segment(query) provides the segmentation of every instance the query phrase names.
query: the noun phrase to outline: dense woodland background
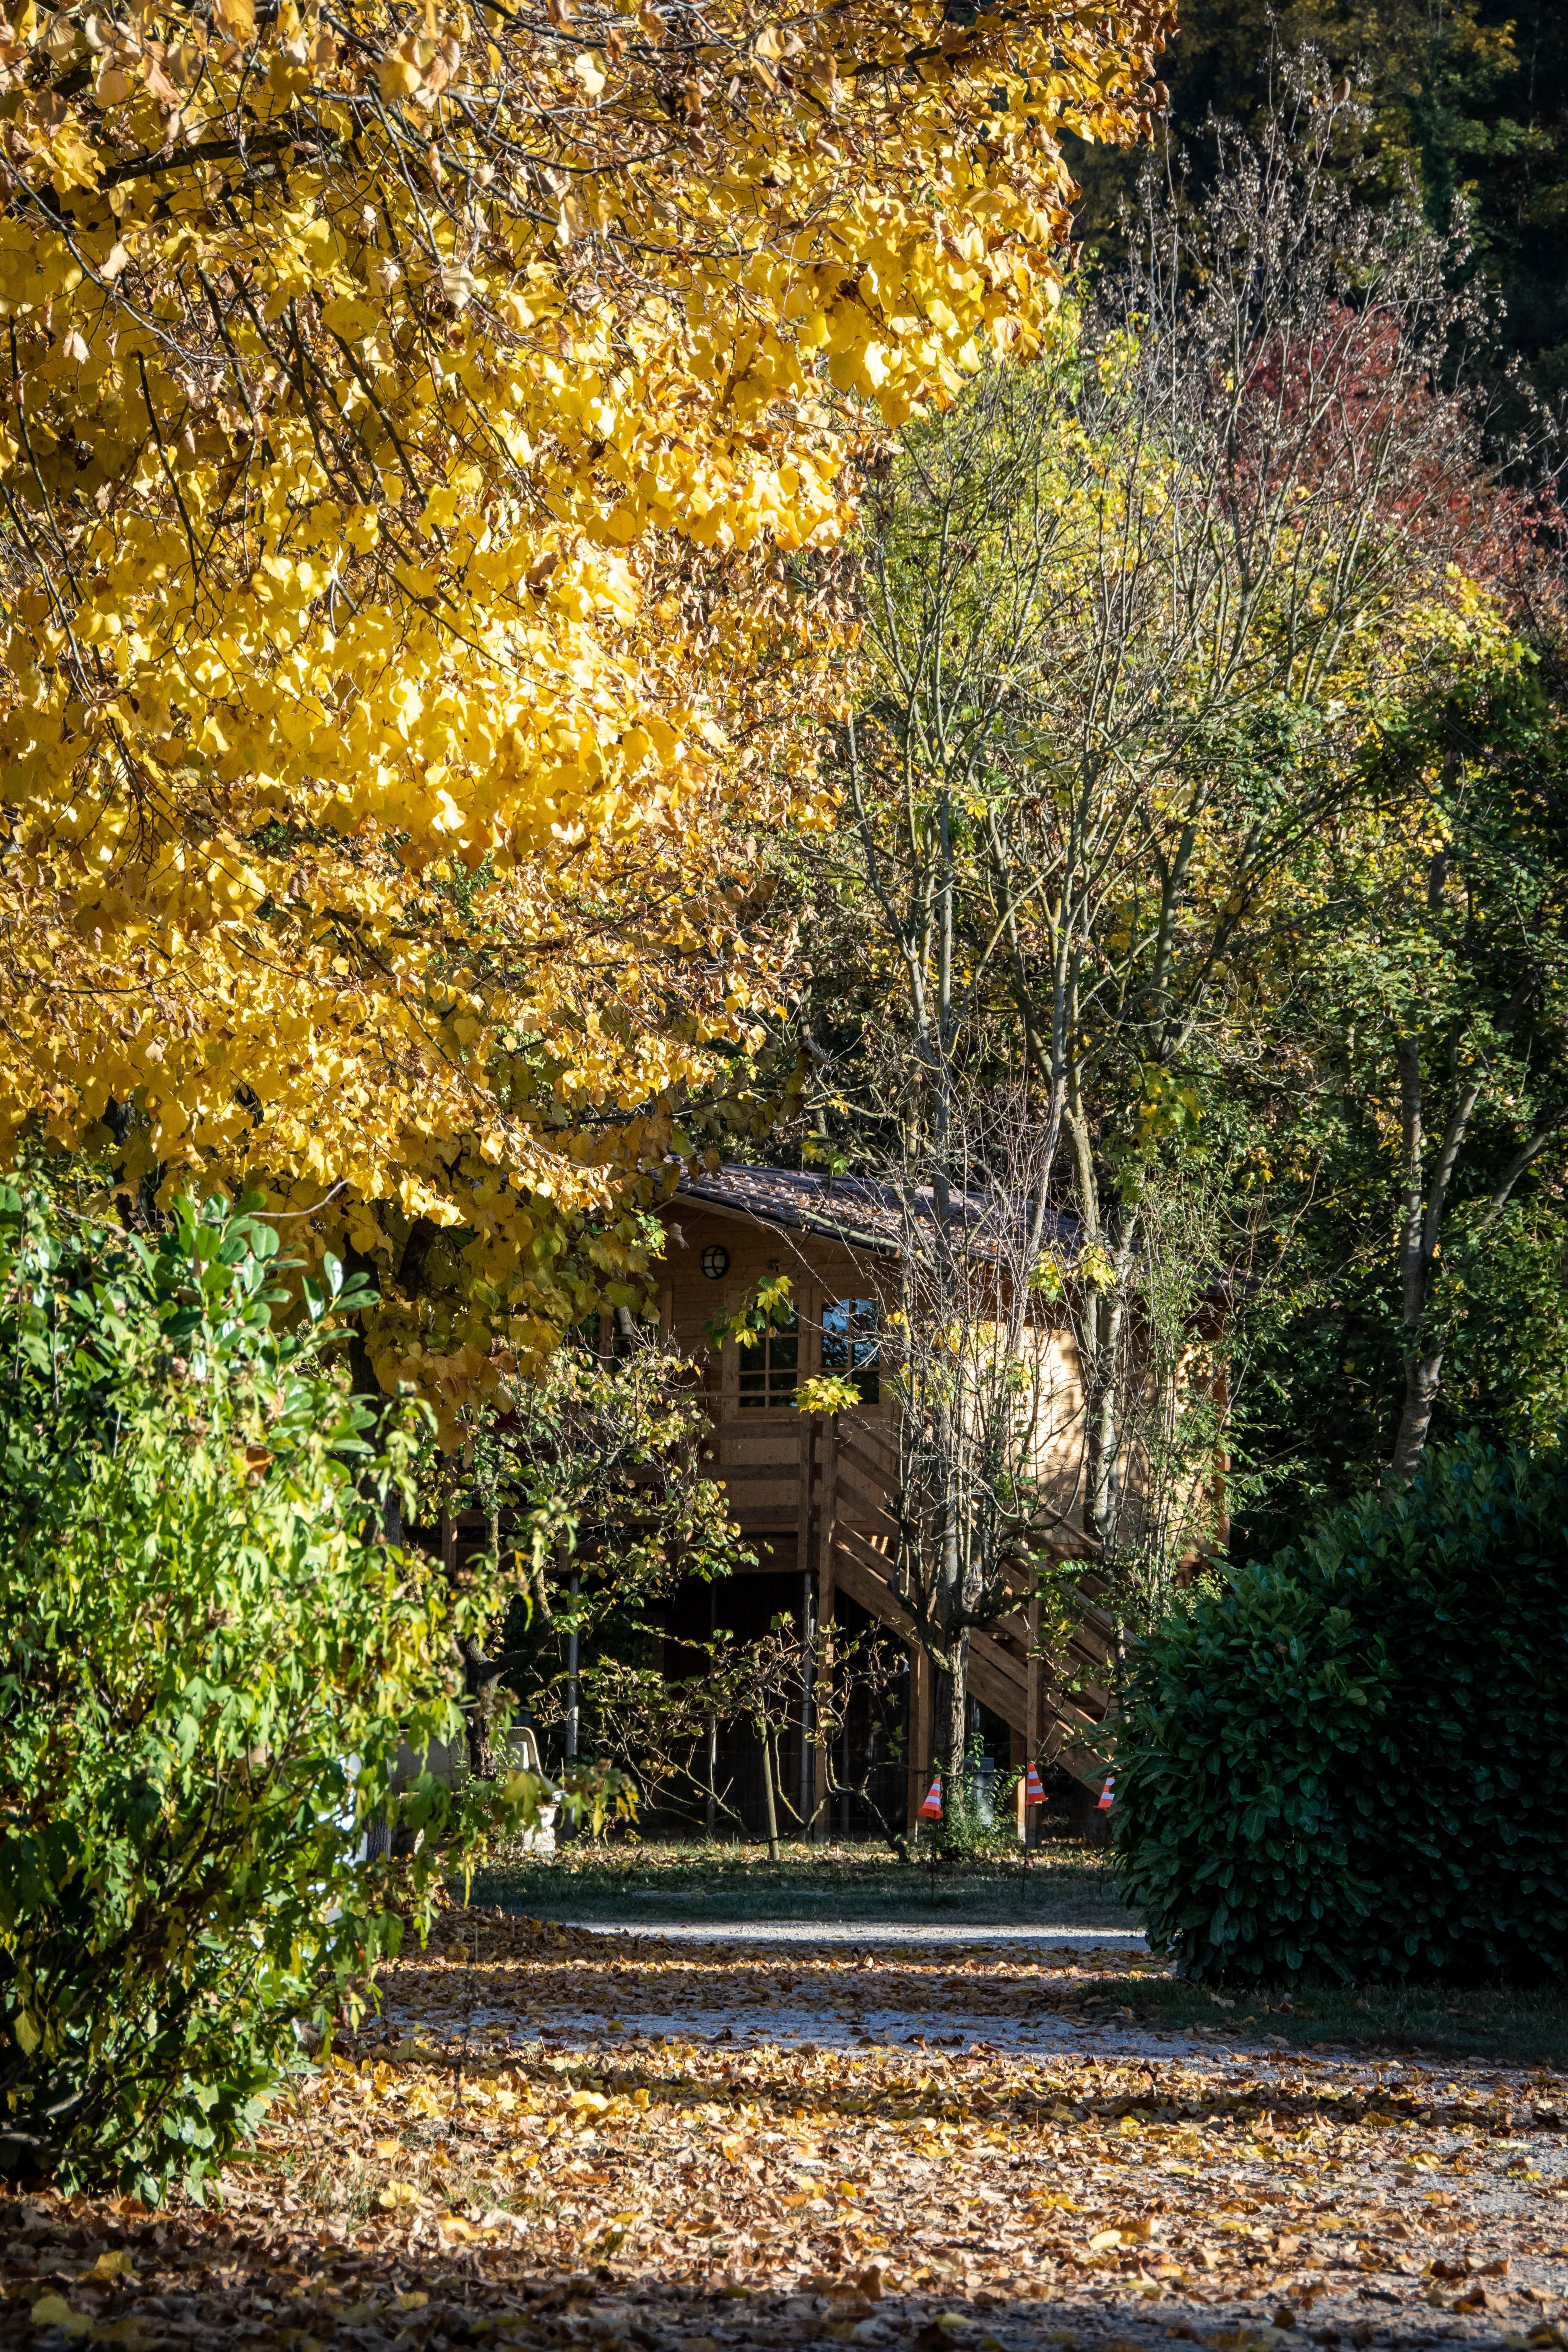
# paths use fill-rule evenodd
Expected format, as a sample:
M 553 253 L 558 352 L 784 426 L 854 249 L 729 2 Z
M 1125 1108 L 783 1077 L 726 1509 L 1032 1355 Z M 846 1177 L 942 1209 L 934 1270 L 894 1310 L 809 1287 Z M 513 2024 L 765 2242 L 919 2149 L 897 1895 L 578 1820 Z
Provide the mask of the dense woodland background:
M 1259 5 L 1259 0 L 1187 0 L 1166 64 L 1169 139 L 1201 179 L 1211 117 L 1256 121 L 1279 68 L 1272 51 L 1313 43 L 1368 108 L 1369 121 L 1345 142 L 1344 167 L 1363 189 L 1385 194 L 1414 184 L 1431 227 L 1468 235 L 1475 277 L 1489 291 L 1492 345 L 1482 362 L 1493 436 L 1523 443 L 1516 462 L 1526 475 L 1554 477 L 1563 460 L 1568 405 L 1568 13 L 1550 0 L 1384 0 L 1384 5 Z M 1259 1462 L 1297 1465 L 1237 1519 L 1235 1556 L 1263 1557 L 1296 1533 L 1302 1504 L 1346 1496 L 1375 1470 L 1385 1438 L 1395 1301 L 1369 1262 L 1362 1176 L 1369 1138 L 1343 1096 L 1333 1111 L 1333 1179 L 1304 1219 L 1299 1279 L 1272 1306 L 1255 1391 L 1244 1408 Z M 1562 1310 L 1568 1246 L 1560 1185 L 1544 1192 L 1528 1226 L 1489 1260 L 1489 1277 L 1468 1297 L 1439 1433 L 1472 1427 L 1497 1440 L 1519 1438 L 1567 1405 L 1568 1320 Z M 1542 731 L 1529 756 L 1554 860 L 1567 856 L 1559 732 L 1565 679 L 1556 636 L 1540 648 Z M 1117 211 L 1135 173 L 1131 158 L 1079 147 L 1080 233 L 1088 244 L 1115 250 Z
M 1168 179 L 1175 208 L 1202 206 L 1214 183 L 1216 121 L 1263 131 L 1302 70 L 1346 92 L 1330 150 L 1329 173 L 1362 205 L 1390 210 L 1413 198 L 1463 312 L 1442 366 L 1476 432 L 1469 480 L 1516 492 L 1525 562 L 1510 573 L 1511 613 L 1529 646 L 1519 673 L 1416 697 L 1371 755 L 1393 796 L 1456 761 L 1471 779 L 1450 856 L 1468 910 L 1447 937 L 1447 1009 L 1430 1034 L 1429 1154 L 1455 1107 L 1460 1039 L 1500 1014 L 1541 1118 L 1551 1125 L 1563 1084 L 1557 963 L 1568 856 L 1557 491 L 1568 388 L 1568 18 L 1546 2 L 1265 6 L 1249 0 L 1190 0 L 1162 65 L 1170 97 L 1151 154 L 1071 144 L 1089 289 L 1115 282 L 1126 267 L 1140 185 Z M 1244 1047 L 1237 1031 L 1193 1038 L 1178 1074 L 1201 1097 L 1203 1142 L 1187 1172 L 1235 1209 L 1239 1340 L 1229 1456 L 1232 1563 L 1268 1558 L 1317 1510 L 1374 1485 L 1386 1469 L 1399 1416 L 1405 1298 L 1399 1247 L 1400 1086 L 1396 1054 L 1378 1051 L 1357 992 L 1373 970 L 1397 963 L 1420 925 L 1418 877 L 1397 914 L 1346 878 L 1326 896 L 1300 866 L 1294 978 Z M 1568 1405 L 1568 1248 L 1561 1147 L 1548 1141 L 1499 1211 L 1494 1199 L 1525 1139 L 1505 1088 L 1478 1106 L 1455 1160 L 1427 1312 L 1443 1325 L 1445 1361 L 1430 1435 L 1442 1443 L 1468 1429 L 1496 1442 L 1545 1442 Z M 854 948 L 863 884 L 828 853 L 795 863 L 784 885 L 815 929 L 815 976 L 803 1013 L 816 1079 L 813 1153 L 858 1165 L 886 1111 L 894 996 Z M 1115 1108 L 1105 1099 L 1101 1139 L 1114 1159 Z M 1074 1207 L 1074 1185 L 1058 1168 L 1058 1198 Z M 1529 1037 L 1510 1009 L 1522 987 Z
M 1313 43 L 1369 108 L 1369 120 L 1344 142 L 1344 164 L 1389 193 L 1412 177 L 1431 226 L 1446 231 L 1464 206 L 1473 240 L 1475 269 L 1499 297 L 1498 351 L 1518 359 L 1533 391 L 1555 406 L 1568 392 L 1568 277 L 1563 256 L 1568 224 L 1568 20 L 1552 0 L 1523 0 L 1517 8 L 1485 0 L 1388 0 L 1385 5 L 1325 5 L 1314 0 L 1271 8 L 1256 0 L 1189 0 L 1163 66 L 1171 100 L 1165 126 L 1169 141 L 1201 177 L 1205 131 L 1211 115 L 1254 122 L 1267 100 L 1270 50 Z M 1072 159 L 1081 184 L 1079 231 L 1091 248 L 1115 249 L 1117 211 L 1138 168 L 1137 159 L 1076 142 Z

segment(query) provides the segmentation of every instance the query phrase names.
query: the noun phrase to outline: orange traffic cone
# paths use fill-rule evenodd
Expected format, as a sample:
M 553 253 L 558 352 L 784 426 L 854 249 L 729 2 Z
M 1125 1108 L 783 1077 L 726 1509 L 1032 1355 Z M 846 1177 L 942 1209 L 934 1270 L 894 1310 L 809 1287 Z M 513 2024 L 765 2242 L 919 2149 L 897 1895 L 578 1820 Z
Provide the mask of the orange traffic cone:
M 1114 1774 L 1108 1776 L 1098 1801 L 1097 1810 L 1107 1811 L 1111 1809 L 1113 1804 L 1113 1790 Z
M 939 1775 L 933 1781 L 926 1798 L 920 1808 L 918 1818 L 923 1820 L 941 1819 L 942 1811 L 941 1780 Z
M 1031 1763 L 1028 1768 L 1026 1780 L 1025 1805 L 1043 1804 L 1046 1801 L 1046 1794 L 1036 1766 Z

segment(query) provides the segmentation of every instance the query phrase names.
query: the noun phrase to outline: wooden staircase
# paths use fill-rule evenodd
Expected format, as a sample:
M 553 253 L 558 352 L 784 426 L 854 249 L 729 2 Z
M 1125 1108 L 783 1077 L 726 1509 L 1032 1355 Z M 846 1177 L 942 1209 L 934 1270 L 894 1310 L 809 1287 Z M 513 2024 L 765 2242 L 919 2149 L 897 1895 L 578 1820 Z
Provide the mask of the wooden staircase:
M 715 1418 L 700 1453 L 704 1473 L 724 1484 L 742 1530 L 764 1549 L 782 1538 L 801 1571 L 816 1580 L 818 1625 L 831 1624 L 837 1593 L 844 1594 L 909 1644 L 911 1673 L 908 1816 L 911 1827 L 929 1783 L 932 1746 L 932 1675 L 908 1609 L 896 1590 L 897 1526 L 889 1507 L 899 1473 L 891 1436 L 859 1417 L 791 1414 L 768 1418 Z M 1098 1601 L 1105 1588 L 1092 1569 L 1090 1545 L 1047 1538 L 1059 1559 L 1082 1560 L 1072 1631 L 1054 1654 L 1041 1653 L 1038 1604 L 1020 1591 L 1017 1607 L 997 1623 L 970 1633 L 968 1678 L 971 1694 L 1009 1726 L 1015 1765 L 1060 1766 L 1098 1795 L 1108 1773 L 1100 1734 L 1110 1712 L 1115 1625 Z M 439 1540 L 449 1570 L 463 1553 L 482 1548 L 489 1525 L 482 1513 L 471 1509 L 442 1514 Z
M 1012 1615 L 969 1635 L 969 1690 L 1003 1720 L 1029 1764 L 1058 1764 L 1098 1792 L 1105 1782 L 1105 1759 L 1085 1742 L 1110 1713 L 1110 1664 L 1114 1657 L 1114 1624 L 1095 1603 L 1101 1580 L 1089 1572 L 1079 1581 L 1082 1606 L 1062 1656 L 1039 1656 L 1039 1603 L 1022 1599 Z M 818 1563 L 818 1623 L 830 1622 L 834 1592 L 844 1592 L 879 1622 L 911 1640 L 915 1622 L 893 1587 L 899 1531 L 886 1507 L 899 1474 L 897 1463 L 863 1424 L 842 1431 L 831 1424 L 813 1433 L 820 1463 L 811 1463 Z M 931 1669 L 922 1650 L 914 1649 L 914 1720 L 910 1743 L 914 1778 L 923 1781 L 931 1746 Z
M 896 1590 L 897 1528 L 888 1506 L 899 1474 L 889 1440 L 867 1422 L 797 1417 L 797 1459 L 770 1445 L 771 1462 L 732 1457 L 744 1449 L 752 1454 L 764 1433 L 735 1420 L 715 1427 L 715 1473 L 731 1491 L 742 1528 L 795 1528 L 795 1554 L 803 1571 L 816 1573 L 819 1625 L 830 1625 L 839 1591 L 909 1643 L 914 1685 L 910 1738 L 910 1822 L 924 1796 L 931 1749 L 931 1665 L 914 1638 L 914 1622 Z M 1079 1584 L 1082 1606 L 1061 1654 L 1041 1657 L 1038 1605 L 1021 1593 L 1010 1617 L 969 1635 L 969 1688 L 1013 1733 L 1013 1761 L 1058 1765 L 1097 1793 L 1105 1783 L 1105 1759 L 1088 1742 L 1110 1712 L 1110 1664 L 1114 1657 L 1114 1625 L 1098 1603 L 1103 1585 L 1087 1562 Z M 1059 1557 L 1082 1557 L 1063 1542 Z

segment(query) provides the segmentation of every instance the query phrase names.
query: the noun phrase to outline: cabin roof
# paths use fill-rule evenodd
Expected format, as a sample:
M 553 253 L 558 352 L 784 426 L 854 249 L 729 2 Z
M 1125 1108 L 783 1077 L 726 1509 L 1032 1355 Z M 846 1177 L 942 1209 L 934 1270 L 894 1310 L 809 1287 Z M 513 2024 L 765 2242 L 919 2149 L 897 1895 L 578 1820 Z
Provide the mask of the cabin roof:
M 681 1178 L 679 1195 L 767 1225 L 816 1234 L 853 1249 L 886 1255 L 899 1255 L 908 1213 L 936 1229 L 936 1213 L 932 1189 L 923 1185 L 905 1200 L 898 1188 L 868 1178 L 724 1162 L 720 1171 Z M 994 1197 L 978 1192 L 950 1194 L 952 1218 L 984 1246 L 985 1227 L 997 1214 Z M 1068 1249 L 1077 1248 L 1078 1220 L 1058 1212 L 1047 1212 L 1046 1238 Z

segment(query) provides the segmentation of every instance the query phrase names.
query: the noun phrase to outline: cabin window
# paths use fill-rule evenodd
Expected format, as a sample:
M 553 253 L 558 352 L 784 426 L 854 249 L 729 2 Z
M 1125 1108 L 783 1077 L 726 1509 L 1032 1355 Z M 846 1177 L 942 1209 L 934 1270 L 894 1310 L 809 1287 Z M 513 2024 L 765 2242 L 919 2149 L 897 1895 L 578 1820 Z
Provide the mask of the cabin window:
M 591 1356 L 620 1362 L 630 1357 L 637 1349 L 640 1328 L 647 1328 L 625 1308 L 593 1312 L 574 1328 L 570 1338 Z
M 752 1346 L 739 1349 L 739 1403 L 742 1408 L 785 1407 L 790 1403 L 796 1387 L 799 1367 L 799 1321 L 793 1306 L 774 1307 L 770 1324 Z
M 879 1402 L 878 1303 L 860 1297 L 825 1304 L 822 1316 L 822 1371 L 853 1380 L 865 1404 Z

